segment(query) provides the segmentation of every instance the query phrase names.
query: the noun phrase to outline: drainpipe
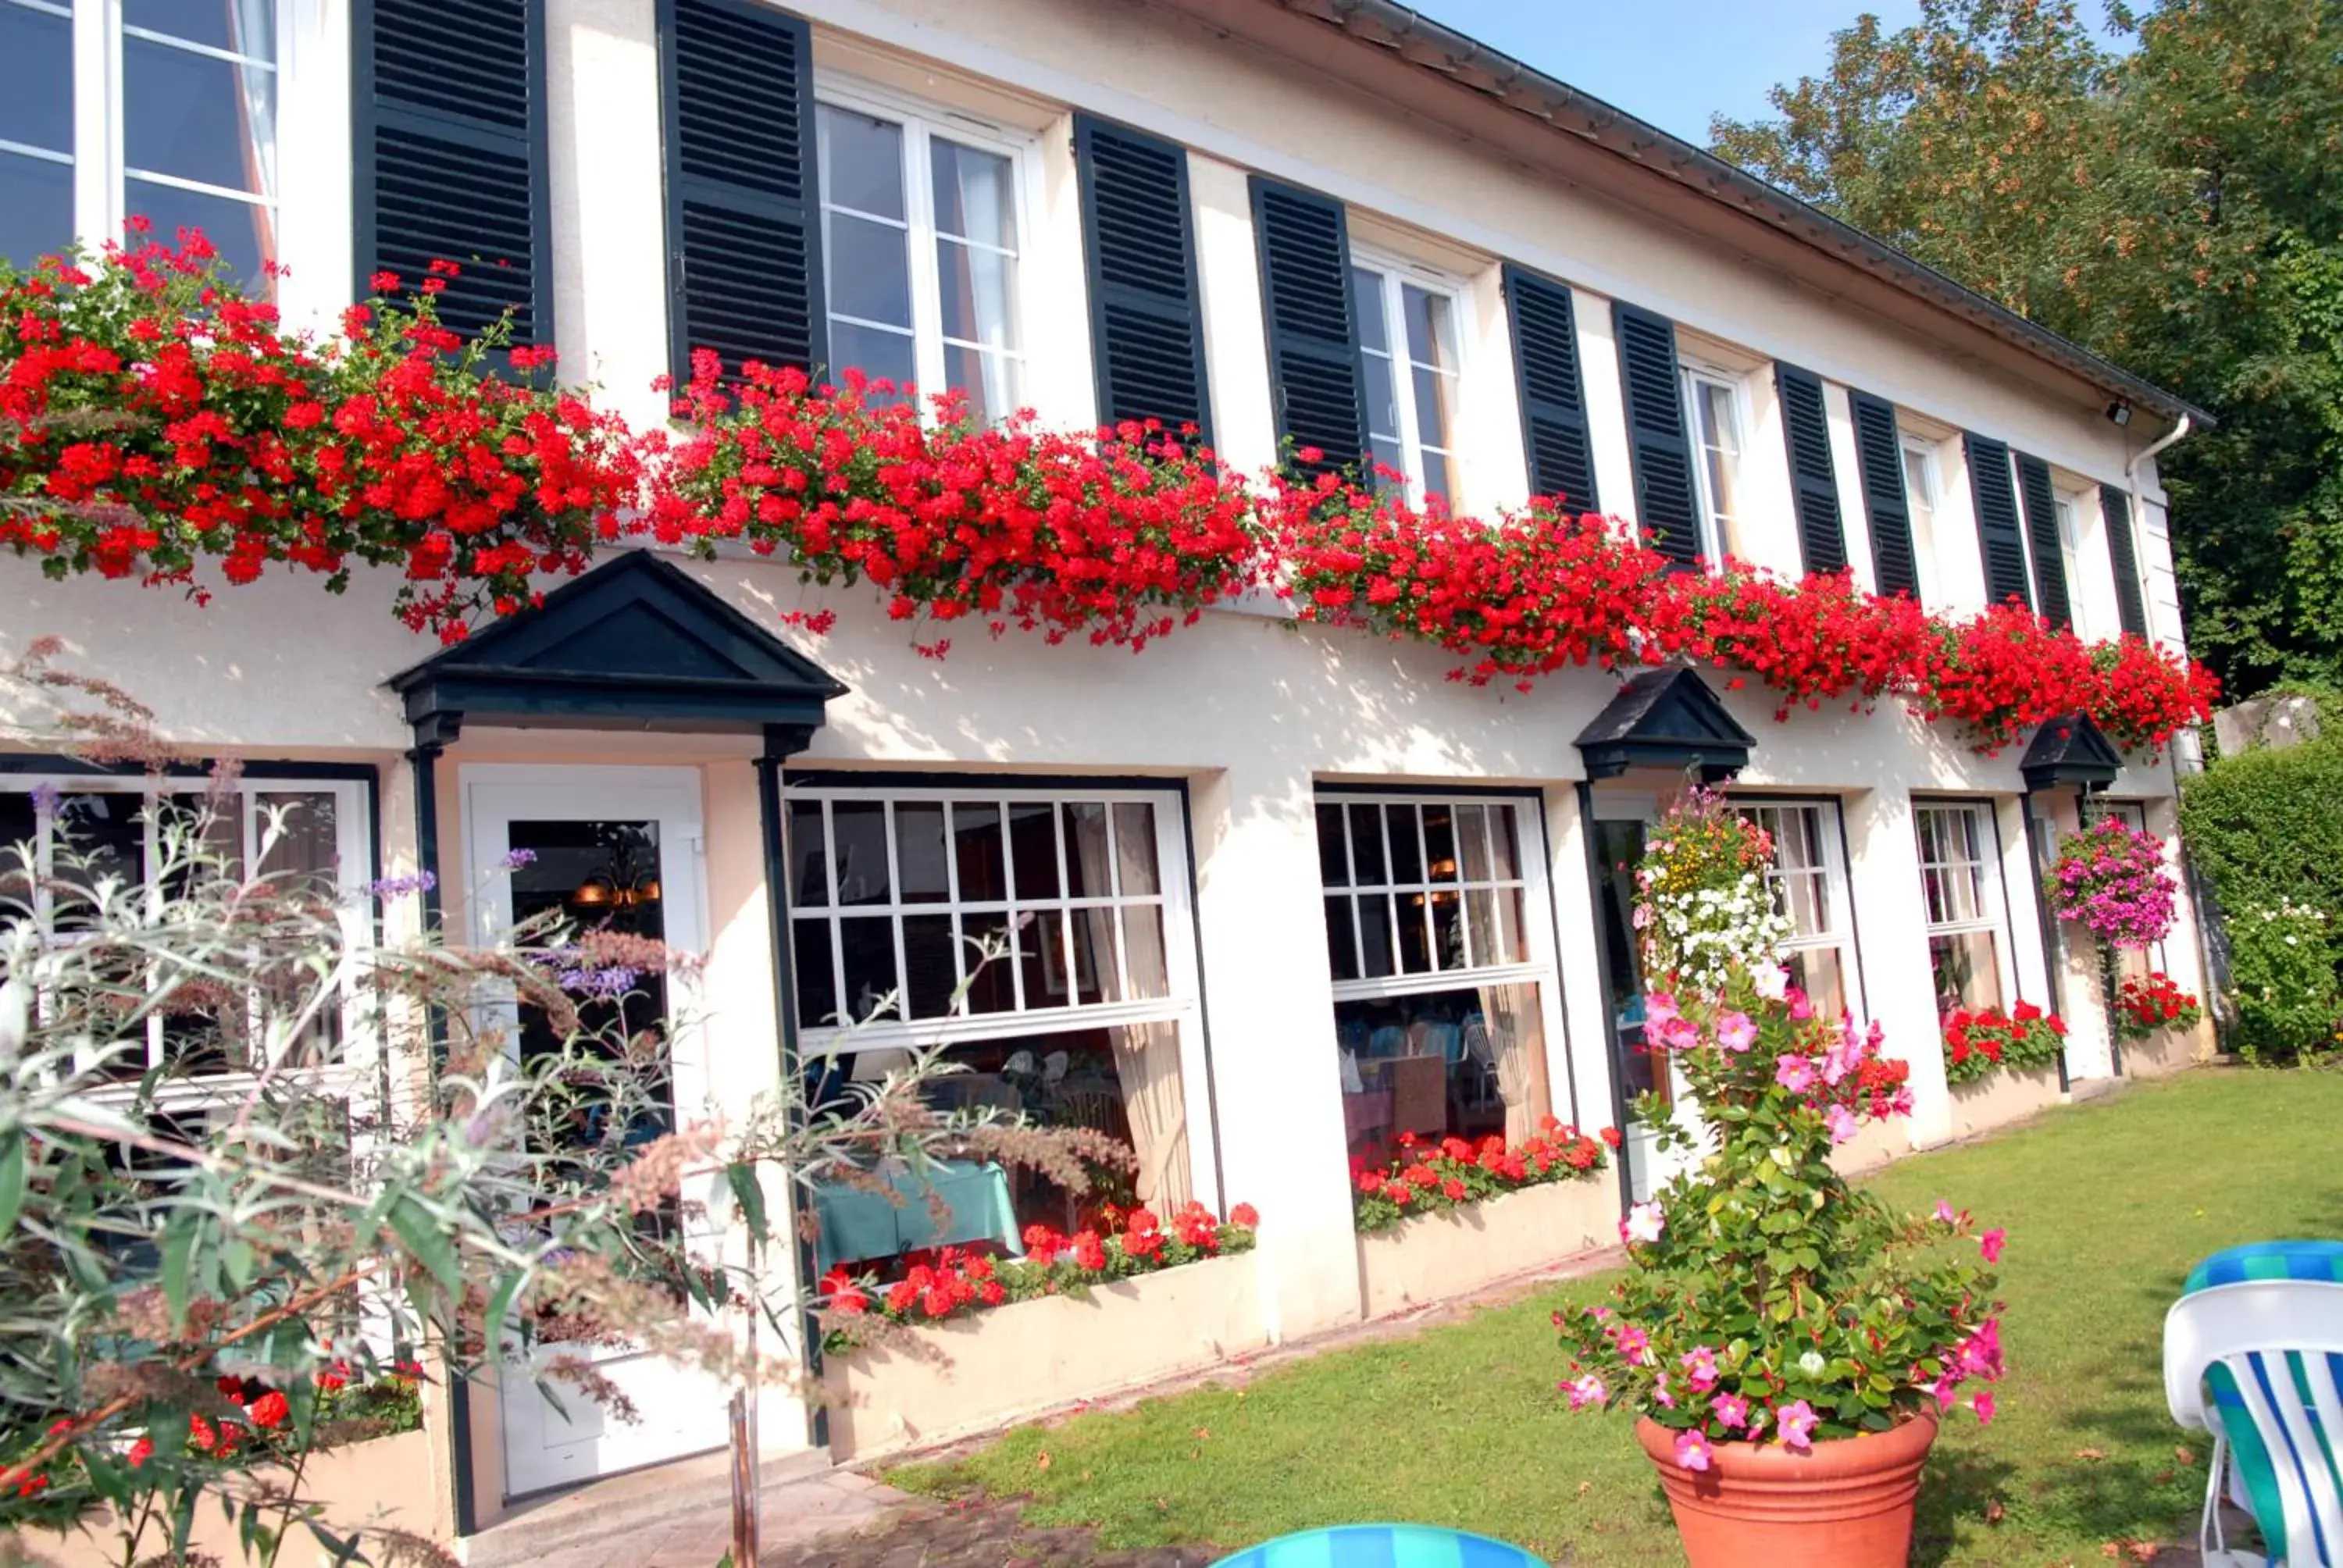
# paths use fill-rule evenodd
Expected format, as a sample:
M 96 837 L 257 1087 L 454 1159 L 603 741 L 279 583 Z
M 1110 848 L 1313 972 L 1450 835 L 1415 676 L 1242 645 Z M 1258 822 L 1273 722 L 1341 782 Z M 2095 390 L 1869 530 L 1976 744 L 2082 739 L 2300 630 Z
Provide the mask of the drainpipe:
M 2135 529 L 2145 526 L 2146 504 L 2142 487 L 2141 467 L 2150 460 L 2187 436 L 2194 427 L 2191 415 L 2181 413 L 2168 431 L 2127 461 L 2125 469 L 2131 503 Z M 2144 580 L 2140 585 L 2144 602 L 2146 586 Z

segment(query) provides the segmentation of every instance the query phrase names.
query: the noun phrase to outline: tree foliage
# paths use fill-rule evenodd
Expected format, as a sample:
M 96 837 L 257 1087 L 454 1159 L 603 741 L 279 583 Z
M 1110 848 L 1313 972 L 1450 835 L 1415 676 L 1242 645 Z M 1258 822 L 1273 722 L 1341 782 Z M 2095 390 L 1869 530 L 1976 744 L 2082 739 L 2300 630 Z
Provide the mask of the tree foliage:
M 2241 696 L 2282 680 L 2343 676 L 2343 0 L 2170 0 L 2138 13 L 2110 4 L 2102 34 L 2067 0 L 1925 0 L 1920 22 L 1890 34 L 1868 15 L 1835 35 L 1826 72 L 1774 90 L 1774 119 L 1712 124 L 1715 150 L 1985 293 L 2212 410 L 2220 424 L 2170 450 L 2160 466 L 2175 508 L 2174 548 L 2193 648 Z

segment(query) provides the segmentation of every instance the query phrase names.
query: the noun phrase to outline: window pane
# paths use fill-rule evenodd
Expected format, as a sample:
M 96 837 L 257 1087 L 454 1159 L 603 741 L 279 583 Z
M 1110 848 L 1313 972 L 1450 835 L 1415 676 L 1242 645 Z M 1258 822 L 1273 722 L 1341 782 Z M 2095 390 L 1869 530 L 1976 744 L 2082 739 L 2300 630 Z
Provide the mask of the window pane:
M 1423 446 L 1444 448 L 1449 445 L 1449 404 L 1453 385 L 1449 377 L 1431 369 L 1416 367 L 1412 370 L 1418 439 Z
M 136 884 L 143 876 L 145 828 L 139 815 L 145 800 L 136 793 L 96 791 L 63 797 L 57 808 L 51 873 L 55 879 L 93 891 L 100 880 L 110 878 L 124 884 Z
M 790 801 L 788 837 L 790 853 L 790 900 L 797 908 L 820 908 L 829 903 L 828 877 L 822 803 L 802 799 Z
M 1061 895 L 1054 807 L 1047 803 L 1011 803 L 1008 808 L 1016 896 L 1018 900 L 1054 899 Z
M 1353 267 L 1352 272 L 1354 317 L 1361 346 L 1371 354 L 1388 356 L 1390 349 L 1384 313 L 1383 280 L 1382 275 L 1365 267 Z
M 124 156 L 128 166 L 262 196 L 275 195 L 275 71 L 256 65 L 237 65 L 132 35 L 122 41 Z
M 1004 912 L 960 916 L 960 961 L 974 973 L 965 1002 L 968 1013 L 980 1014 L 1013 1011 L 1015 1007 L 1015 960 L 1011 949 L 1009 918 Z M 981 961 L 978 949 L 967 939 L 989 938 L 998 944 L 1000 956 Z
M 27 269 L 42 255 L 61 254 L 75 238 L 71 166 L 0 152 L 0 256 L 21 269 Z M 0 103 L 5 103 L 6 87 L 0 85 Z
M 901 221 L 905 216 L 902 162 L 902 134 L 900 126 L 825 104 L 817 107 L 821 191 L 825 204 Z
M 1357 900 L 1362 978 L 1373 979 L 1389 977 L 1393 971 L 1392 921 L 1392 900 L 1388 894 L 1361 896 Z
M 1000 806 L 992 802 L 953 804 L 950 811 L 958 868 L 960 900 L 965 903 L 1005 901 L 1008 898 Z
M 1070 917 L 1069 930 L 1072 940 L 1077 1000 L 1085 1003 L 1121 1000 L 1117 964 L 1113 910 L 1101 908 L 1075 911 Z
M 945 812 L 941 803 L 899 803 L 894 807 L 897 851 L 902 902 L 934 902 L 950 897 L 949 874 L 945 845 Z
M 1493 871 L 1495 879 L 1501 880 L 1516 879 L 1522 876 L 1517 838 L 1516 809 L 1510 806 L 1493 806 L 1489 809 L 1493 848 Z
M 1506 961 L 1506 953 L 1502 944 L 1497 923 L 1496 905 L 1501 894 L 1489 889 L 1470 889 L 1465 893 L 1465 909 L 1471 948 L 1471 961 L 1477 966 Z
M 1005 354 L 953 344 L 944 346 L 945 388 L 963 394 L 962 412 L 968 420 L 979 427 L 1001 423 L 1022 406 L 1021 363 Z
M 1407 476 L 1403 451 L 1396 438 L 1377 436 L 1371 438 L 1368 457 L 1378 472 L 1371 476 L 1373 483 L 1369 487 L 1378 487 L 1387 482 L 1383 471 L 1399 476 L 1403 482 Z
M 1015 348 L 1011 305 L 1014 296 L 1016 261 L 1014 257 L 940 237 L 937 247 L 942 329 L 946 337 L 994 347 Z
M 845 906 L 882 904 L 891 901 L 884 803 L 876 801 L 840 800 L 832 806 L 833 855 L 839 903 Z
M 1399 955 L 1403 971 L 1408 973 L 1428 972 L 1432 968 L 1432 950 L 1425 899 L 1422 892 L 1397 896 Z
M 825 226 L 828 300 L 830 313 L 910 330 L 913 322 L 906 230 L 841 213 L 831 213 Z
M 1460 870 L 1465 881 L 1485 881 L 1491 879 L 1490 849 L 1487 839 L 1489 809 L 1481 805 L 1467 805 L 1457 807 L 1455 830 L 1460 854 Z
M 218 253 L 229 279 L 252 295 L 265 297 L 273 293 L 274 284 L 263 269 L 263 263 L 275 256 L 274 216 L 266 205 L 184 190 L 135 178 L 125 180 L 125 200 L 128 216 L 145 217 L 151 226 L 151 238 L 175 243 L 182 230 L 199 231 Z
M 328 899 L 338 896 L 340 877 L 337 798 L 327 791 L 256 792 L 254 827 L 256 850 L 266 846 L 257 863 L 257 874 L 287 889 Z
M 1930 952 L 1939 1016 L 1959 1008 L 1973 1011 L 2002 1005 L 1994 935 L 1988 931 L 1936 935 L 1930 938 Z
M 958 980 L 954 951 L 956 944 L 952 918 L 947 914 L 907 916 L 903 922 L 904 978 L 910 1016 L 917 1020 L 946 1017 Z
M 1457 891 L 1436 891 L 1431 895 L 1430 908 L 1434 967 L 1444 970 L 1462 969 L 1466 963 L 1461 900 Z
M 1373 886 L 1386 883 L 1382 822 L 1382 814 L 1377 807 L 1371 805 L 1353 805 L 1347 808 L 1351 829 L 1353 862 L 1358 886 Z
M 883 1004 L 889 1004 L 883 1016 L 892 1020 L 901 1017 L 896 966 L 893 920 L 888 916 L 848 918 L 840 922 L 839 936 L 844 960 L 847 1005 L 857 1022 L 870 1020 Z
M 1018 933 L 1026 1009 L 1062 1008 L 1071 1002 L 1065 956 L 1066 926 L 1062 913 L 1056 910 L 1039 911 Z
M 1426 805 L 1421 809 L 1429 879 L 1435 881 L 1455 881 L 1458 876 L 1454 809 L 1445 803 Z
M 1453 324 L 1453 301 L 1449 297 L 1411 284 L 1403 286 L 1402 297 L 1409 357 L 1418 364 L 1452 371 L 1456 366 Z
M 1794 935 L 1818 935 L 1830 930 L 1826 884 L 1820 872 L 1795 872 L 1775 874 L 1776 907 L 1791 920 Z
M 1066 802 L 1061 809 L 1070 896 L 1077 898 L 1100 898 L 1112 896 L 1106 808 L 1101 801 Z
M 1130 981 L 1130 1000 L 1162 999 L 1170 994 L 1161 909 L 1153 905 L 1131 905 L 1121 910 L 1121 923 Z
M 793 974 L 798 998 L 798 1015 L 800 1028 L 830 1027 L 839 1009 L 836 980 L 833 967 L 830 924 L 826 917 L 793 921 Z
M 1379 443 L 1397 441 L 1400 432 L 1400 420 L 1392 364 L 1389 359 L 1371 352 L 1363 355 L 1364 405 L 1370 433 Z M 1394 459 L 1393 467 L 1402 466 Z
M 1423 859 L 1419 833 L 1418 807 L 1395 804 L 1384 807 L 1393 882 L 1396 884 L 1422 883 L 1425 879 Z
M 65 18 L 0 3 L 0 137 L 59 153 L 73 152 L 73 75 L 71 67 L 71 25 Z
M 1340 981 L 1361 978 L 1357 939 L 1353 925 L 1352 901 L 1348 896 L 1327 897 L 1323 902 L 1331 968 L 1333 980 Z
M 885 382 L 898 394 L 915 386 L 917 378 L 913 340 L 908 334 L 833 321 L 830 327 L 830 350 L 833 363 L 828 378 L 842 384 L 845 370 L 860 369 L 871 380 Z M 873 402 L 895 401 L 896 397 L 874 397 Z
M 1316 829 L 1321 867 L 1322 884 L 1329 889 L 1349 885 L 1348 852 L 1344 836 L 1343 811 L 1342 806 L 1320 802 L 1315 808 Z
M 44 831 L 30 792 L 25 790 L 0 789 L 0 914 L 29 909 L 37 871 L 38 839 Z
M 1835 948 L 1794 949 L 1783 955 L 1791 981 L 1807 995 L 1817 1013 L 1824 1019 L 1835 1020 L 1848 1013 L 1840 951 Z
M 1526 962 L 1527 959 L 1523 890 L 1518 886 L 1497 890 L 1499 936 L 1498 951 L 1489 961 L 1499 963 Z
M 265 59 L 271 56 L 268 36 L 273 20 L 273 5 L 237 0 L 121 0 L 124 25 Z
M 1114 824 L 1121 892 L 1123 897 L 1151 895 L 1161 892 L 1155 839 L 1154 807 L 1148 802 L 1121 802 L 1113 806 Z
M 1018 246 L 1010 159 L 939 138 L 930 142 L 935 223 L 940 234 L 958 236 L 1011 250 Z
M 1454 482 L 1449 459 L 1441 453 L 1427 448 L 1423 451 L 1422 489 L 1425 498 L 1448 498 L 1453 494 Z

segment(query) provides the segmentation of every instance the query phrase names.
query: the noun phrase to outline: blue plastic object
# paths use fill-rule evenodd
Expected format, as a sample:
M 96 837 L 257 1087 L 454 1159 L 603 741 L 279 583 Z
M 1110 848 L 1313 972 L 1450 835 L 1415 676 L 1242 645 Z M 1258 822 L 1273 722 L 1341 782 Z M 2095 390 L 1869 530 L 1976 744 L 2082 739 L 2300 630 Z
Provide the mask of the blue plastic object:
M 1214 1568 L 1548 1568 L 1545 1563 L 1524 1550 L 1488 1538 L 1438 1527 L 1411 1524 L 1362 1524 L 1331 1527 L 1286 1536 L 1247 1549 L 1217 1563 Z

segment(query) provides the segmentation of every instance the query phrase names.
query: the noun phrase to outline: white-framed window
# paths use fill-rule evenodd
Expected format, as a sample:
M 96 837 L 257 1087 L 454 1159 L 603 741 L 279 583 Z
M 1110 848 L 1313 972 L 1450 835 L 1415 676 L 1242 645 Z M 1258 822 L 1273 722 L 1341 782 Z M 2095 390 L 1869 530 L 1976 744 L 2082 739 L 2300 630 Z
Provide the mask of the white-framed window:
M 2054 494 L 2054 509 L 2057 529 L 2063 571 L 2071 599 L 2071 613 L 2078 627 L 2082 618 L 2083 606 L 2080 589 L 2085 578 L 2081 571 L 2080 514 L 2080 498 L 2073 492 L 2058 491 Z
M 1916 561 L 1916 574 L 1922 583 L 1923 598 L 1926 594 L 1935 558 L 1934 521 L 1943 493 L 1938 467 L 1938 444 L 1909 435 L 1902 435 L 1899 441 L 1906 503 Z
M 0 775 L 0 914 L 26 913 L 44 923 L 57 917 L 60 903 L 110 879 L 159 904 L 166 859 L 165 819 L 204 825 L 208 850 L 222 859 L 234 875 L 268 879 L 280 889 L 309 892 L 336 905 L 345 942 L 357 949 L 372 941 L 372 909 L 365 898 L 371 859 L 365 786 L 347 780 L 242 777 L 223 793 L 203 777 L 118 777 L 62 772 Z M 146 1020 L 146 1055 L 113 1064 L 116 1074 L 130 1081 L 150 1068 L 166 1068 L 176 1083 L 234 1085 L 273 1065 L 322 1066 L 342 1059 L 355 1033 L 359 999 L 353 997 L 318 1017 L 301 1038 L 262 1042 L 239 1024 L 234 1010 L 207 1008 L 184 1023 L 162 1010 Z
M 1546 1062 L 1547 1013 L 1560 996 L 1540 825 L 1532 801 L 1503 798 L 1325 793 L 1315 809 L 1332 989 L 1335 1038 L 1349 1141 L 1355 1154 L 1385 1150 L 1398 1134 L 1527 1137 L 1552 1108 Z
M 1021 256 L 1031 231 L 1028 215 L 1033 139 L 860 84 L 825 80 L 818 84 L 817 120 L 830 374 L 852 368 L 922 392 L 960 391 L 978 423 L 998 422 L 1021 408 L 1026 394 Z
M 258 295 L 274 293 L 265 265 L 277 256 L 277 125 L 281 53 L 294 0 L 0 0 L 0 253 L 20 267 L 77 239 L 90 247 L 124 236 L 126 220 L 142 216 L 158 239 L 173 240 L 181 227 L 200 228 L 226 261 L 231 276 Z
M 1375 462 L 1404 476 L 1413 498 L 1453 497 L 1458 480 L 1455 444 L 1461 355 L 1459 325 L 1463 308 L 1460 286 L 1410 264 L 1354 249 L 1352 259 L 1353 306 L 1362 354 L 1371 455 Z
M 1738 523 L 1738 484 L 1749 426 L 1743 381 L 1738 376 L 1688 360 L 1682 367 L 1683 392 L 1694 449 L 1695 477 L 1704 529 L 1703 553 L 1712 559 L 1747 558 Z
M 1741 814 L 1768 833 L 1775 859 L 1766 876 L 1776 910 L 1789 920 L 1791 931 L 1779 946 L 1791 978 L 1825 1018 L 1863 1013 L 1852 907 L 1837 801 L 1748 800 L 1736 804 Z
M 1184 816 L 1178 792 L 1103 788 L 896 787 L 805 782 L 784 784 L 792 974 L 810 1093 L 818 1105 L 902 1066 L 909 1047 L 941 1047 L 961 1070 L 939 1079 L 928 1091 L 940 1108 L 1021 1111 L 1045 1124 L 1091 1128 L 1131 1145 L 1140 1163 L 1128 1189 L 1104 1197 L 1153 1205 L 1159 1216 L 1212 1186 L 1203 1167 L 1211 1152 Z M 850 1191 L 818 1191 L 821 1262 L 895 1267 L 901 1251 L 935 1244 L 990 1245 L 1015 1254 L 1029 1223 L 1071 1231 L 1091 1202 L 1039 1177 L 974 1167 L 953 1173 L 956 1235 L 902 1235 L 900 1246 L 878 1246 L 871 1228 L 895 1222 Z M 982 964 L 974 940 L 1005 943 L 1008 956 Z
M 2001 886 L 1998 835 L 1990 804 L 1983 802 L 1916 803 L 1915 818 L 1934 986 L 1940 1017 L 1956 1010 L 2006 1009 L 2014 996 L 2006 902 Z

